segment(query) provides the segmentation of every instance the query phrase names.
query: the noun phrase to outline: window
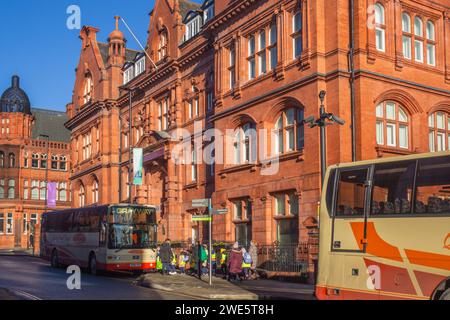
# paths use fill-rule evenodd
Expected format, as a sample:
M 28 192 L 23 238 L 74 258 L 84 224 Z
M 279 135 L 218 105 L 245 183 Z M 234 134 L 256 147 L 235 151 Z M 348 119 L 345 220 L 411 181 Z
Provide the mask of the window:
M 39 166 L 39 155 L 34 153 L 32 155 L 32 168 L 38 168 Z
M 57 170 L 58 168 L 58 156 L 52 155 L 51 158 L 51 169 L 53 170 Z
M 24 159 L 23 157 L 24 163 L 24 168 L 28 168 L 28 154 L 26 151 L 24 154 Z
M 26 234 L 28 233 L 28 225 L 29 225 L 27 220 L 28 220 L 27 214 L 25 213 L 24 212 L 22 221 L 23 223 L 23 233 Z
M 135 75 L 136 77 L 141 74 L 145 72 L 145 57 L 142 57 L 136 62 L 135 67 Z
M 390 147 L 395 147 L 405 149 L 409 149 L 409 117 L 402 107 L 394 102 L 389 101 L 381 103 L 377 106 L 376 111 L 377 122 L 376 123 L 376 138 L 377 144 Z
M 450 157 L 447 156 L 420 160 L 418 174 L 416 184 L 416 196 L 414 212 L 416 214 L 450 214 Z
M 30 232 L 34 233 L 35 231 L 35 227 L 38 223 L 38 217 L 36 213 L 30 215 Z
M 160 33 L 158 48 L 158 62 L 167 56 L 168 48 L 168 42 L 167 31 L 164 30 L 164 31 Z
M 4 213 L 0 213 L 0 234 L 4 234 Z
M 277 240 L 280 245 L 294 245 L 298 244 L 299 240 L 299 221 L 296 217 L 295 219 L 281 219 L 277 221 Z
M 83 160 L 86 160 L 90 158 L 92 153 L 92 135 L 90 131 L 89 132 L 83 135 L 83 146 L 82 144 L 83 152 Z
M 192 182 L 196 182 L 198 178 L 197 157 L 197 152 L 194 147 L 194 149 L 191 155 L 192 156 L 191 163 L 191 180 Z
M 158 109 L 158 117 L 159 131 L 166 131 L 168 128 L 169 122 L 168 103 L 168 98 L 165 98 L 159 102 Z
M 275 202 L 275 215 L 279 217 L 282 216 L 297 216 L 299 213 L 299 207 L 298 196 L 296 192 L 292 191 L 290 192 L 277 194 L 274 196 Z
M 436 55 L 435 30 L 435 26 L 433 22 L 431 21 L 427 21 L 427 29 L 426 27 L 427 33 L 426 37 L 427 39 L 427 64 L 433 66 L 437 65 L 436 64 Z
M 206 98 L 207 106 L 207 110 L 208 112 L 212 110 L 214 105 L 214 96 L 213 92 L 209 91 L 206 95 L 207 99 Z
M 303 150 L 304 146 L 304 126 L 303 124 L 304 114 L 303 109 L 291 108 L 282 112 L 281 116 L 277 120 L 275 126 L 273 137 L 274 143 L 274 154 L 281 154 L 286 152 Z
M 195 17 L 190 21 L 186 24 L 185 41 L 189 40 L 190 39 L 199 33 L 202 26 L 202 20 L 200 15 L 198 15 Z
M 5 181 L 4 179 L 0 179 L 0 199 L 4 199 L 5 197 Z
M 28 180 L 24 180 L 24 184 L 23 195 L 24 200 L 28 200 L 29 198 L 29 182 Z
M 230 83 L 230 89 L 232 89 L 235 87 L 236 81 L 236 52 L 234 46 L 229 49 L 229 65 L 228 70 Z
M 123 78 L 123 83 L 126 84 L 134 78 L 134 69 L 132 65 L 125 70 L 123 75 L 124 79 Z
M 0 167 L 4 167 L 5 165 L 5 156 L 4 152 L 0 151 Z
M 31 199 L 34 200 L 39 200 L 39 181 L 36 180 L 32 180 L 31 187 Z
M 275 23 L 274 23 L 270 26 L 269 41 L 269 48 L 268 46 L 270 61 L 270 70 L 274 70 L 276 67 L 278 63 L 278 59 L 277 40 L 277 27 Z
M 199 98 L 197 97 L 187 102 L 187 116 L 188 120 L 195 118 L 197 118 L 199 115 Z
M 259 33 L 258 40 L 259 38 L 258 45 L 258 51 L 257 55 L 258 57 L 258 67 L 259 65 L 258 75 L 262 75 L 266 73 L 267 72 L 267 68 L 266 41 L 266 34 L 265 30 L 261 30 Z
M 97 180 L 94 180 L 92 187 L 92 203 L 98 203 L 99 201 L 99 184 Z
M 59 169 L 63 171 L 66 171 L 67 166 L 66 165 L 67 160 L 65 156 L 61 156 L 60 159 Z
M 302 17 L 301 13 L 298 12 L 293 15 L 293 19 L 292 23 L 293 25 L 291 37 L 293 42 L 293 55 L 294 59 L 299 58 L 302 52 Z
M 404 12 L 402 15 L 402 27 L 403 35 L 402 39 L 403 47 L 403 54 L 404 58 L 409 59 L 411 59 L 411 48 L 412 44 L 411 25 L 411 19 L 408 13 Z
M 40 168 L 45 169 L 47 168 L 48 162 L 47 164 L 48 155 L 46 154 L 41 154 L 40 159 L 41 159 L 40 162 Z
M 89 73 L 87 73 L 85 77 L 84 88 L 83 99 L 83 103 L 85 104 L 91 101 L 92 97 L 93 83 L 92 79 L 92 75 Z
M 16 164 L 16 159 L 15 154 L 11 153 L 9 155 L 9 167 L 11 168 L 15 168 Z
M 421 18 L 416 16 L 414 19 L 414 32 L 415 38 L 414 42 L 415 54 L 415 61 L 418 62 L 423 62 L 423 43 L 424 45 L 423 38 L 423 23 Z
M 450 150 L 450 114 L 442 111 L 439 111 L 429 116 L 429 121 L 428 119 L 429 127 L 429 146 L 430 152 Z
M 233 210 L 234 218 L 233 218 L 235 225 L 235 238 L 238 243 L 242 246 L 248 246 L 252 238 L 252 202 L 248 199 L 242 199 L 233 201 Z
M 214 3 L 212 3 L 208 5 L 204 8 L 203 14 L 203 18 L 204 24 L 205 24 L 214 17 Z
M 6 230 L 6 234 L 10 234 L 9 235 L 13 234 L 13 214 L 11 213 L 7 213 Z
M 8 199 L 14 199 L 15 197 L 15 180 L 11 179 L 8 182 Z
M 59 201 L 66 202 L 68 200 L 67 197 L 67 183 L 59 183 L 58 191 L 58 195 Z
M 256 148 L 257 144 L 257 136 L 255 128 L 255 125 L 251 123 L 248 123 L 236 129 L 235 133 L 234 146 L 235 164 L 256 163 L 257 152 Z
M 85 189 L 83 185 L 81 184 L 79 188 L 78 195 L 78 199 L 79 205 L 80 207 L 84 207 L 86 202 L 85 193 Z
M 256 66 L 255 49 L 255 45 L 256 39 L 255 41 L 255 36 L 251 36 L 248 41 L 248 59 L 247 57 L 248 63 L 248 77 L 250 81 L 256 77 Z
M 39 189 L 40 193 L 40 197 L 39 195 L 40 200 L 46 200 L 47 194 L 46 182 L 45 181 L 42 181 L 41 180 Z
M 339 177 L 336 210 L 336 216 L 364 216 L 365 191 L 365 184 L 368 177 L 368 169 L 355 169 L 353 170 L 341 171 Z
M 376 44 L 376 48 L 378 51 L 385 52 L 385 32 L 386 28 L 385 21 L 385 10 L 383 6 L 379 3 L 375 3 L 375 28 Z
M 406 214 L 411 212 L 411 208 L 413 185 L 416 166 L 416 161 L 408 161 L 406 162 L 400 162 L 384 164 L 379 164 L 375 166 L 373 181 L 372 197 L 370 215 L 376 215 L 399 214 Z

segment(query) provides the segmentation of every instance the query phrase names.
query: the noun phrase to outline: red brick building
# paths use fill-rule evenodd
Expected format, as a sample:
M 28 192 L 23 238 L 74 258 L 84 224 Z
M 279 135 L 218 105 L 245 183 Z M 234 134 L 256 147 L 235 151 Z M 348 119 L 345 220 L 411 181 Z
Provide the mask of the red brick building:
M 41 215 L 46 209 L 46 182 L 58 182 L 57 199 L 57 207 L 52 209 L 63 209 L 71 206 L 69 178 L 70 156 L 68 142 L 70 138 L 70 134 L 64 126 L 67 117 L 65 113 L 34 108 L 30 108 L 30 102 L 25 92 L 20 88 L 19 77 L 13 75 L 11 87 L 2 94 L 0 102 L 0 249 L 31 248 L 30 235 L 34 234 L 36 249 L 39 245 L 40 223 Z
M 97 28 L 86 27 L 81 31 L 82 47 L 73 100 L 68 106 L 68 128 L 72 131 L 74 206 L 129 201 L 128 183 L 130 148 L 144 148 L 144 186 L 131 186 L 131 202 L 161 206 L 160 236 L 182 241 L 205 236 L 206 227 L 191 222 L 191 217 L 204 211 L 192 207 L 192 199 L 212 198 L 214 208 L 228 208 L 229 214 L 213 218 L 213 238 L 218 241 L 247 243 L 251 238 L 261 243 L 308 241 L 309 235 L 317 226 L 317 209 L 320 193 L 319 130 L 303 126 L 302 120 L 309 115 L 318 116 L 320 104 L 318 97 L 320 90 L 326 90 L 325 108 L 346 121 L 344 126 L 327 127 L 327 146 L 328 164 L 450 148 L 450 0 L 384 0 L 358 0 L 208 1 L 198 4 L 183 0 L 157 0 L 150 17 L 146 50 L 142 53 L 126 49 L 124 35 L 116 27 L 106 44 L 96 41 Z M 197 162 L 212 143 L 204 138 L 199 149 L 177 164 L 174 156 L 183 135 L 199 138 L 193 126 L 200 122 L 203 132 L 212 127 L 221 132 L 232 130 L 231 141 L 214 140 L 216 157 L 223 154 L 227 161 L 210 165 Z M 266 141 L 252 137 L 252 130 L 268 133 Z M 129 89 L 132 97 L 131 138 L 129 134 Z M 274 159 L 279 159 L 279 167 L 274 174 L 266 175 L 275 164 Z

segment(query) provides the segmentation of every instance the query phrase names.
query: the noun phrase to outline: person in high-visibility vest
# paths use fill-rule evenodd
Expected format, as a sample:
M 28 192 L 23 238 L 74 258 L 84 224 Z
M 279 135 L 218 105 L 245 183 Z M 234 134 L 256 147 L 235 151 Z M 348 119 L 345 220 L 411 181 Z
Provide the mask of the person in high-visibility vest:
M 220 262 L 221 272 L 224 278 L 226 278 L 227 274 L 227 250 L 224 248 L 223 247 L 220 251 Z
M 183 250 L 179 256 L 178 262 L 178 266 L 181 273 L 182 274 L 184 275 L 186 272 L 186 266 L 187 262 L 189 259 L 189 257 L 186 251 Z
M 216 274 L 216 265 L 217 267 L 216 260 L 216 253 L 214 248 L 212 248 L 211 258 L 212 262 L 212 272 L 215 277 Z
M 242 268 L 244 275 L 245 279 L 248 280 L 250 275 L 250 271 L 252 264 L 252 260 L 250 255 L 246 250 L 245 248 L 242 248 L 243 260 L 242 264 Z

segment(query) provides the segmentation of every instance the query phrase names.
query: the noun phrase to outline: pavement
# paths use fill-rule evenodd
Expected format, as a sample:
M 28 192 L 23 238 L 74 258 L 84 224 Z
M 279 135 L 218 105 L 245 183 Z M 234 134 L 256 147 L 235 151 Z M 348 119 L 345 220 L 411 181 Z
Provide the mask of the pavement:
M 203 276 L 201 280 L 197 277 L 186 275 L 168 275 L 164 276 L 159 273 L 142 275 L 137 281 L 137 285 L 162 291 L 177 293 L 199 299 L 228 300 L 314 300 L 314 286 L 300 283 L 290 283 L 266 279 L 237 282 L 232 283 L 219 277 L 213 277 L 213 285 L 209 287 L 209 278 Z
M 33 256 L 33 252 L 32 249 L 26 250 L 28 249 L 0 249 L 0 256 Z

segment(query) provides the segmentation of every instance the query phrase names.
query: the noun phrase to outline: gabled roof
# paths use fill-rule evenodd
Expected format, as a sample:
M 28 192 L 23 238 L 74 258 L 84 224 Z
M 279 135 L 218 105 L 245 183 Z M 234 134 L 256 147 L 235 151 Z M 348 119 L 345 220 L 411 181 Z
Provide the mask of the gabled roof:
M 200 9 L 202 5 L 203 4 L 201 4 L 186 0 L 179 0 L 180 13 L 182 17 L 183 21 L 185 19 L 190 11 L 194 11 Z
M 41 109 L 35 108 L 31 108 L 31 112 L 35 119 L 32 128 L 32 138 L 37 140 L 40 134 L 49 136 L 50 141 L 66 142 L 70 142 L 70 132 L 64 125 L 68 120 L 67 116 L 65 112 L 61 112 L 50 110 Z

